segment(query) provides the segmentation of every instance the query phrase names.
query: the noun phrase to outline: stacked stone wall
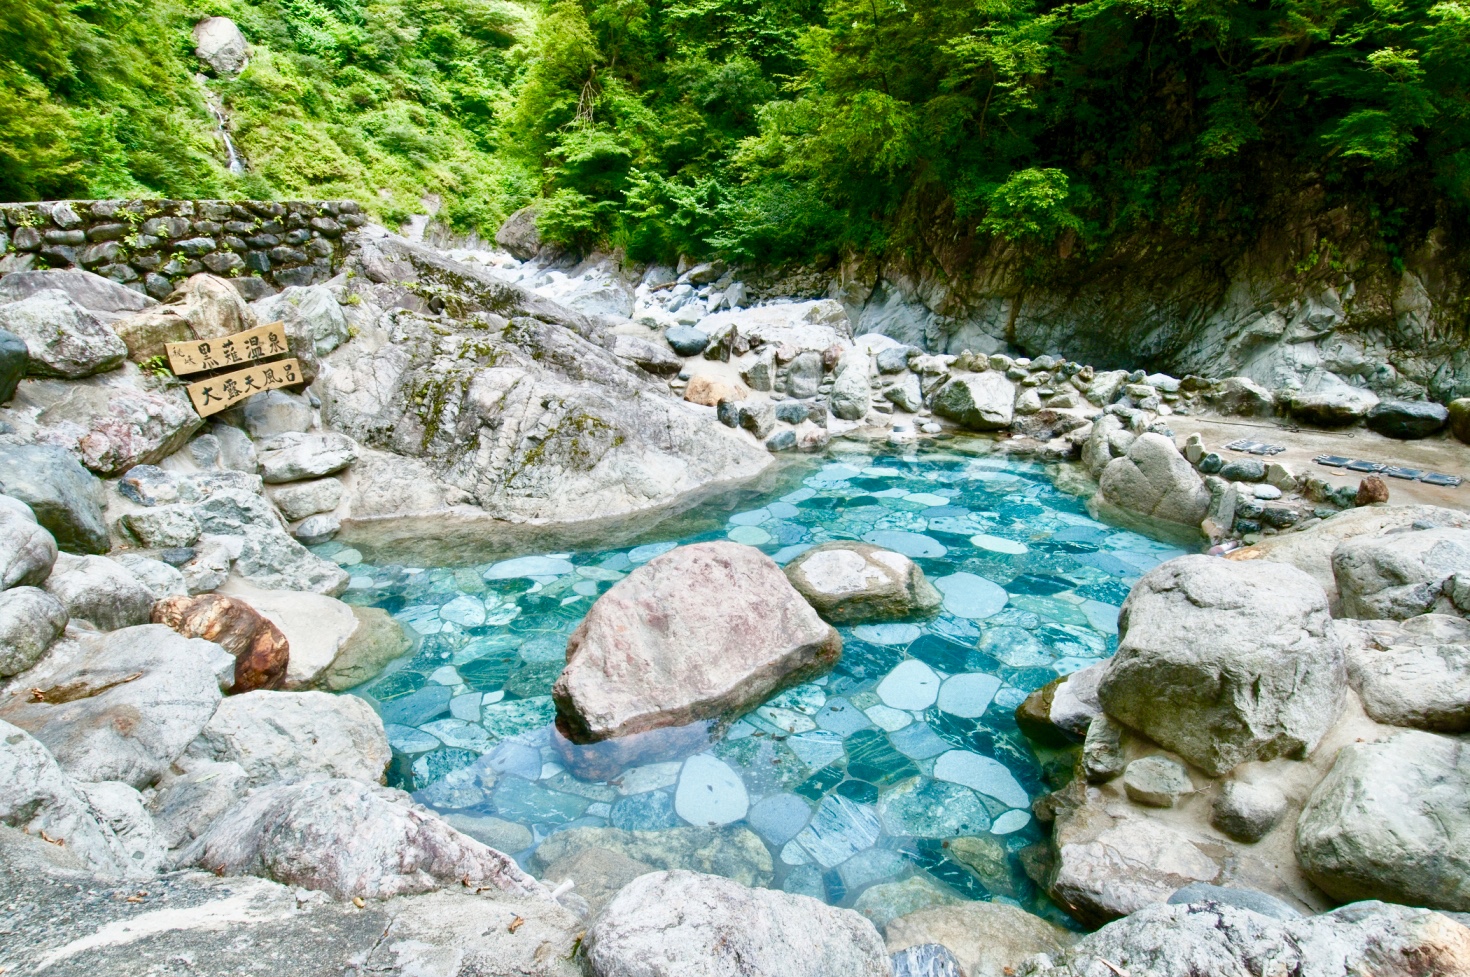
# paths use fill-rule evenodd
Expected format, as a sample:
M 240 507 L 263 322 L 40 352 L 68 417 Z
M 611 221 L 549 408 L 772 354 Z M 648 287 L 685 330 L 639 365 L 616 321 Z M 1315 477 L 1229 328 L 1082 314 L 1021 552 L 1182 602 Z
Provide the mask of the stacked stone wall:
M 0 204 L 0 274 L 42 268 L 82 268 L 162 299 L 182 280 L 201 271 L 234 279 L 245 298 L 254 300 L 286 286 L 316 284 L 336 274 L 354 231 L 367 221 L 355 201 L 92 200 Z

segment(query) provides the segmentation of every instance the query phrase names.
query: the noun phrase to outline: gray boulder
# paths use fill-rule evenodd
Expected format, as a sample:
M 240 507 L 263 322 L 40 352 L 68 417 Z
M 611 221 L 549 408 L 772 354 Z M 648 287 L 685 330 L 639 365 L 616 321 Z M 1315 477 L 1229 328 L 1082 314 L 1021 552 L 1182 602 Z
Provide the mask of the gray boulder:
M 270 497 L 288 521 L 298 521 L 319 513 L 330 512 L 337 508 L 343 498 L 343 487 L 340 479 L 328 478 L 285 484 L 271 491 Z
M 87 468 L 105 477 L 120 475 L 139 464 L 155 464 L 184 446 L 203 423 L 180 388 L 148 389 L 135 368 L 129 367 L 111 374 L 74 381 L 36 380 L 29 385 L 28 398 L 39 410 L 43 438 L 53 443 L 67 444 Z
M 1269 784 L 1252 784 L 1232 779 L 1223 783 L 1212 807 L 1211 824 L 1234 839 L 1248 843 L 1254 843 L 1271 831 L 1286 814 L 1287 802 L 1281 791 Z
M 29 357 L 27 347 L 23 339 L 9 331 L 0 328 L 0 404 L 8 403 L 15 394 L 20 382 L 28 373 Z
M 854 912 L 825 905 L 815 899 L 764 889 L 750 889 L 725 879 L 678 871 L 646 874 L 622 889 L 588 930 L 582 945 L 588 974 L 594 977 L 719 977 L 738 973 L 747 977 L 890 977 L 890 967 L 881 939 L 871 923 Z
M 838 542 L 821 545 L 805 552 L 787 565 L 785 572 L 794 587 L 828 622 L 841 623 L 902 618 L 933 613 L 938 610 L 943 598 L 912 560 L 901 554 L 863 543 Z
M 0 592 L 0 677 L 18 674 L 34 665 L 65 629 L 68 622 L 67 609 L 49 593 L 36 587 L 20 586 Z
M 1379 403 L 1366 412 L 1365 421 L 1369 428 L 1385 436 L 1408 440 L 1429 437 L 1443 429 L 1449 421 L 1449 410 L 1443 405 L 1429 401 L 1392 401 Z
M 0 445 L 0 491 L 25 503 L 31 508 L 39 524 L 50 531 L 60 549 L 80 553 L 106 553 L 110 546 L 107 528 L 103 516 L 104 495 L 102 483 L 62 448 L 49 445 Z
M 1271 392 L 1247 377 L 1230 377 L 1216 383 L 1203 395 L 1206 402 L 1220 414 L 1256 417 L 1270 417 L 1275 408 L 1275 399 Z
M 326 355 L 348 340 L 350 335 L 348 322 L 331 289 L 323 285 L 291 286 L 276 294 L 252 303 L 250 309 L 262 323 L 281 321 L 293 344 L 293 352 L 297 342 L 309 343 L 312 352 L 318 357 Z
M 220 16 L 212 16 L 200 20 L 193 29 L 197 57 L 222 77 L 237 75 L 245 67 L 248 60 L 248 44 L 237 26 L 231 19 Z
M 66 655 L 55 652 L 27 675 L 26 682 L 40 691 L 40 696 L 11 696 L 0 702 L 0 718 L 36 736 L 70 775 L 85 782 L 117 780 L 142 789 L 157 780 L 199 734 L 221 701 L 216 669 L 225 652 L 212 642 L 185 638 L 163 625 L 143 625 L 100 635 L 81 635 Z
M 159 784 L 148 806 L 162 844 L 169 850 L 181 848 L 208 830 L 215 820 L 236 804 L 249 788 L 249 777 L 239 764 L 231 762 L 220 763 L 189 758 L 186 771 L 180 774 L 169 773 Z
M 243 769 L 251 787 L 272 783 L 332 778 L 353 779 L 372 784 L 380 782 L 392 753 L 380 718 L 365 701 L 354 696 L 337 696 L 322 692 L 288 692 L 257 690 L 225 699 L 187 749 L 189 757 L 219 763 L 236 763 Z
M 543 887 L 506 856 L 457 831 L 433 813 L 413 803 L 407 793 L 355 780 L 319 780 L 294 784 L 276 784 L 259 789 L 224 814 L 190 846 L 185 857 L 216 874 L 261 876 L 286 884 L 327 892 L 339 898 L 383 898 L 463 885 L 549 899 Z
M 887 948 L 893 954 L 915 946 L 940 945 L 953 953 L 966 977 L 1003 977 L 1018 970 L 1023 962 L 1037 954 L 1057 955 L 1077 940 L 1075 935 L 1051 922 L 1017 907 L 1001 902 L 966 901 L 961 904 L 924 909 L 890 921 L 883 930 Z
M 1381 723 L 1452 733 L 1470 731 L 1470 621 L 1450 615 L 1427 614 L 1402 621 L 1338 621 L 1335 628 L 1344 645 L 1350 684 L 1357 691 L 1369 716 Z
M 1112 461 L 1125 455 L 1137 436 L 1127 428 L 1122 419 L 1115 415 L 1105 414 L 1095 419 L 1082 452 L 1082 462 L 1093 478 L 1098 478 Z
M 1119 647 L 1097 692 L 1106 712 L 1217 777 L 1241 763 L 1283 756 L 1301 758 L 1310 752 L 1340 713 L 1346 690 L 1345 659 L 1333 633 L 1324 592 L 1309 576 L 1292 567 L 1264 562 L 1233 562 L 1205 556 L 1186 556 L 1167 562 L 1143 576 L 1124 603 L 1119 624 Z
M 1002 430 L 1009 427 L 1014 417 L 1016 388 L 1003 374 L 991 370 L 983 373 L 953 376 L 934 396 L 932 407 L 935 414 L 952 420 L 966 429 L 978 431 Z
M 1354 977 L 1363 973 L 1381 977 L 1446 977 L 1463 972 L 1470 959 L 1470 930 L 1442 915 L 1421 909 L 1370 902 L 1353 904 L 1319 916 L 1284 921 L 1213 899 L 1194 903 L 1151 906 L 1100 929 L 1056 957 L 1035 958 L 1017 972 L 1025 977 L 1115 977 L 1120 967 L 1140 977 L 1204 974 L 1237 977 L 1284 974 L 1306 977 Z
M 502 224 L 495 234 L 495 243 L 521 261 L 526 261 L 537 256 L 543 247 L 539 232 L 536 225 L 537 211 L 534 206 L 529 206 L 512 213 Z
M 229 570 L 232 557 L 234 570 L 256 586 L 273 590 L 303 590 L 335 596 L 346 589 L 349 578 L 344 569 L 315 555 L 287 534 L 279 516 L 266 500 L 253 493 L 236 489 L 219 490 L 193 509 L 204 534 L 199 547 L 201 561 L 209 550 L 228 554 L 223 561 L 224 570 Z M 212 539 L 230 544 L 223 547 L 206 546 Z M 223 582 L 222 578 L 210 586 L 197 589 L 214 589 Z M 184 567 L 186 579 L 190 576 L 190 568 Z M 191 593 L 197 588 L 191 583 Z
M 118 519 L 117 526 L 120 533 L 146 549 L 172 549 L 192 546 L 201 534 L 201 526 L 192 506 L 183 502 L 156 506 L 127 513 Z
M 1453 576 L 1470 571 L 1470 530 L 1447 528 L 1394 533 L 1381 536 L 1346 540 L 1332 553 L 1332 568 L 1337 584 L 1342 615 L 1349 618 L 1402 620 L 1434 610 L 1455 613 Z
M 29 358 L 28 372 L 31 376 L 76 379 L 117 368 L 127 357 L 127 346 L 107 325 L 61 290 L 49 289 L 37 292 L 23 299 L 0 306 L 0 328 L 18 336 L 26 342 Z
M 884 390 L 884 397 L 900 409 L 910 413 L 916 413 L 923 408 L 922 391 L 918 377 L 911 373 L 905 373 L 896 383 Z
M 164 562 L 134 553 L 121 553 L 112 559 L 140 581 L 156 601 L 166 596 L 187 595 L 188 591 L 182 574 L 177 568 Z
M 77 557 L 63 554 L 46 582 L 45 589 L 63 605 L 72 620 L 87 622 L 99 631 L 112 631 L 148 623 L 155 598 L 138 578 L 110 559 L 98 556 Z
M 1364 418 L 1379 402 L 1379 398 L 1369 390 L 1349 385 L 1327 371 L 1317 370 L 1311 373 L 1301 389 L 1289 392 L 1287 400 L 1292 415 L 1302 421 L 1324 427 L 1337 427 L 1352 424 Z
M 14 272 L 0 279 L 0 304 L 22 300 L 42 291 L 59 290 L 69 296 L 73 302 L 89 312 L 116 314 L 139 311 L 156 304 L 154 300 L 139 292 L 94 273 L 78 269 L 52 269 L 41 271 Z
M 844 420 L 860 420 L 865 417 L 870 407 L 872 392 L 869 377 L 868 355 L 863 350 L 852 350 L 843 355 L 835 371 L 833 384 L 829 393 L 829 408 L 834 416 Z
M 0 507 L 0 590 L 18 586 L 37 586 L 44 582 L 57 558 L 57 545 L 51 534 L 38 524 L 28 507 L 17 500 L 15 505 Z
M 667 348 L 645 340 L 630 336 L 617 336 L 614 343 L 613 354 L 619 358 L 657 376 L 669 377 L 679 373 L 683 366 L 682 360 Z
M 1341 749 L 1333 766 L 1309 797 L 1298 820 L 1295 848 L 1299 863 L 1313 882 L 1338 900 L 1377 899 L 1470 913 L 1470 811 L 1464 800 L 1470 790 L 1470 749 L 1459 739 L 1418 731 L 1403 731 L 1376 743 L 1350 743 Z
M 261 477 L 266 484 L 276 484 L 311 479 L 333 474 L 350 466 L 358 457 L 357 445 L 352 439 L 340 434 L 327 432 L 319 434 L 291 433 L 283 434 L 258 444 Z
M 744 710 L 776 690 L 826 671 L 840 656 L 841 640 L 792 586 L 778 566 L 757 549 L 728 541 L 682 546 L 639 567 L 601 596 L 568 641 L 567 665 L 553 687 L 561 727 L 573 738 L 585 742 L 694 722 Z M 649 616 L 648 607 L 661 607 L 661 613 Z
M 709 343 L 709 335 L 703 331 L 689 326 L 674 326 L 667 330 L 664 337 L 669 346 L 681 357 L 694 356 L 702 352 Z
M 1198 527 L 1207 513 L 1211 496 L 1199 475 L 1178 450 L 1171 439 L 1158 434 L 1146 433 L 1133 440 L 1124 457 L 1112 459 L 1105 467 L 1099 480 L 1100 494 L 1105 501 L 1122 510 L 1154 520 L 1186 527 Z
M 43 745 L 23 730 L 0 719 L 0 823 L 60 846 L 89 871 L 105 876 L 148 876 L 157 869 L 160 852 L 156 846 L 130 846 L 145 857 L 134 860 L 125 841 L 120 839 L 107 821 L 126 822 L 127 798 L 111 788 L 126 788 L 120 784 L 81 784 L 62 771 Z M 145 826 L 133 821 L 134 835 L 144 833 Z M 99 818 L 98 806 L 113 817 Z
M 245 428 L 254 439 L 269 439 L 286 433 L 304 433 L 310 430 L 315 420 L 312 408 L 304 396 L 281 390 L 272 390 L 251 397 L 242 405 L 241 413 Z

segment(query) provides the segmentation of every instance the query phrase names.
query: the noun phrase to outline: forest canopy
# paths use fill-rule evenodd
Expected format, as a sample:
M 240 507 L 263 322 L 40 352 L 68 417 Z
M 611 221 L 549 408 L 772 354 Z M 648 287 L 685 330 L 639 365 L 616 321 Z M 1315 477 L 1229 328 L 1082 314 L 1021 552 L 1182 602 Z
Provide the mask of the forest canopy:
M 426 193 L 439 196 L 448 225 L 490 233 L 509 211 L 537 200 L 542 235 L 578 247 L 618 247 L 641 261 L 716 254 L 747 261 L 776 262 L 850 250 L 877 252 L 901 242 L 914 221 L 945 220 L 958 232 L 1001 236 L 1021 248 L 1095 248 L 1143 229 L 1196 238 L 1251 234 L 1273 195 L 1307 186 L 1371 215 L 1390 250 L 1399 227 L 1470 205 L 1470 4 L 1456 0 L 1091 0 L 557 0 L 538 5 L 492 0 L 219 0 L 198 7 L 131 0 L 0 0 L 0 196 L 353 196 L 389 222 L 423 209 Z M 256 49 L 240 77 L 206 81 L 226 106 L 250 172 L 238 177 L 224 171 L 192 54 L 191 24 L 210 13 L 235 18 Z

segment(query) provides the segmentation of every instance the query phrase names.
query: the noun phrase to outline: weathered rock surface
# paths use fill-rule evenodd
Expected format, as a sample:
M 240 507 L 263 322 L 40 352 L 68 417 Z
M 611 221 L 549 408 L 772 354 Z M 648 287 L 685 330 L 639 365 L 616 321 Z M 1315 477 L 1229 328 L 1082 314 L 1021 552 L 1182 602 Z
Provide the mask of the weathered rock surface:
M 839 623 L 892 619 L 934 613 L 939 607 L 943 598 L 911 559 L 893 551 L 862 543 L 839 542 L 821 545 L 805 552 L 787 566 L 785 571 L 793 586 L 829 622 Z
M 510 858 L 454 830 L 438 816 L 413 803 L 406 793 L 354 780 L 334 779 L 261 787 L 225 814 L 195 842 L 190 852 L 200 866 L 218 874 L 255 875 L 332 894 L 340 898 L 381 898 L 429 891 L 447 886 L 489 887 L 519 895 L 540 895 L 546 891 Z
M 1365 422 L 1370 429 L 1390 437 L 1405 439 L 1415 439 L 1429 437 L 1445 427 L 1449 420 L 1449 412 L 1443 405 L 1428 401 L 1410 402 L 1393 401 L 1378 403 L 1366 413 Z
M 17 500 L 16 506 L 0 508 L 0 590 L 18 586 L 38 586 L 44 582 L 56 560 L 57 550 L 56 542 L 50 533 L 38 524 L 27 506 Z
M 54 597 L 40 588 L 23 586 L 0 592 L 0 677 L 14 675 L 33 666 L 65 629 L 69 618 L 66 608 Z
M 1336 719 L 1346 691 L 1345 663 L 1331 626 L 1325 594 L 1311 578 L 1294 568 L 1262 562 L 1235 563 L 1205 556 L 1186 556 L 1167 562 L 1144 575 L 1125 601 L 1119 624 L 1119 647 L 1097 692 L 1106 712 L 1217 777 L 1248 760 L 1306 756 Z
M 1338 589 L 1342 615 L 1350 618 L 1401 620 L 1434 610 L 1456 613 L 1451 577 L 1464 572 L 1470 585 L 1470 530 L 1448 528 L 1420 530 L 1346 541 L 1332 554 L 1332 566 Z
M 29 356 L 28 372 L 33 376 L 77 379 L 116 368 L 127 358 L 127 347 L 114 331 L 64 292 L 56 289 L 46 289 L 20 300 L 0 305 L 0 327 L 25 341 Z
M 870 407 L 872 392 L 869 375 L 869 358 L 865 351 L 851 349 L 841 357 L 834 373 L 834 380 L 828 397 L 830 410 L 835 417 L 845 420 L 860 420 L 866 415 Z
M 989 371 L 979 374 L 955 376 L 935 394 L 932 407 L 935 414 L 952 420 L 968 430 L 983 431 L 1000 430 L 1009 427 L 1013 419 L 1016 394 L 1015 386 L 1000 372 Z
M 1369 390 L 1349 385 L 1328 372 L 1319 370 L 1309 376 L 1304 386 L 1288 395 L 1288 404 L 1293 415 L 1303 421 L 1325 427 L 1336 427 L 1351 424 L 1364 418 L 1379 402 L 1379 398 Z
M 50 531 L 60 549 L 80 553 L 106 553 L 110 545 L 103 513 L 104 495 L 102 483 L 84 468 L 64 449 L 50 445 L 0 445 L 0 491 L 25 503 L 31 508 L 39 524 Z
M 1253 784 L 1235 780 L 1229 780 L 1222 784 L 1211 813 L 1211 824 L 1234 839 L 1248 843 L 1254 843 L 1263 837 L 1280 822 L 1287 809 L 1287 802 L 1282 792 L 1269 784 Z
M 1198 473 L 1179 452 L 1170 439 L 1161 435 L 1145 433 L 1133 440 L 1125 455 L 1108 462 L 1099 479 L 1100 494 L 1105 501 L 1128 512 L 1162 522 L 1188 527 L 1198 526 L 1208 511 L 1210 495 Z
M 40 689 L 40 699 L 12 695 L 0 703 L 0 718 L 35 735 L 68 774 L 81 781 L 117 780 L 141 789 L 157 780 L 205 727 L 221 698 L 214 665 L 223 654 L 217 645 L 197 639 L 186 639 L 162 625 L 143 625 L 105 634 L 80 636 L 67 654 L 54 653 L 25 676 L 28 686 Z
M 65 293 L 79 306 L 87 311 L 117 314 L 141 310 L 155 304 L 149 297 L 94 273 L 76 269 L 52 269 L 41 271 L 13 272 L 0 279 L 0 303 L 17 301 L 47 290 L 58 290 Z
M 1398 530 L 1408 530 L 1416 524 L 1463 528 L 1470 528 L 1470 514 L 1451 509 L 1426 505 L 1392 505 L 1376 507 L 1347 509 L 1313 527 L 1264 539 L 1259 543 L 1233 551 L 1227 557 L 1233 561 L 1249 561 L 1262 559 L 1290 564 L 1310 574 L 1328 594 L 1335 615 L 1341 616 L 1339 597 L 1332 564 L 1333 553 L 1344 541 L 1357 538 L 1368 539 Z
M 72 620 L 86 622 L 98 630 L 111 631 L 148 623 L 154 598 L 151 592 L 137 577 L 112 560 L 98 556 L 79 557 L 65 555 L 60 557 L 44 588 L 64 606 Z
M 310 404 L 304 396 L 281 390 L 273 390 L 252 396 L 242 406 L 240 412 L 245 428 L 251 437 L 264 440 L 288 433 L 306 433 L 314 424 L 315 416 Z
M 892 953 L 909 947 L 927 944 L 940 944 L 953 953 L 968 977 L 1004 977 L 1019 970 L 1024 961 L 1038 953 L 1057 955 L 1077 940 L 1075 935 L 1050 922 L 1016 907 L 998 902 L 966 902 L 961 904 L 922 910 L 888 922 L 884 932 L 887 949 Z
M 153 623 L 165 625 L 186 637 L 199 638 L 218 644 L 235 658 L 233 683 L 227 692 L 238 694 L 258 689 L 280 689 L 285 682 L 290 649 L 286 636 L 271 622 L 242 600 L 218 594 L 207 594 L 194 597 L 169 597 L 156 602 L 150 611 Z
M 282 321 L 295 349 L 296 342 L 309 343 L 312 351 L 317 357 L 325 356 L 349 339 L 349 324 L 332 290 L 325 286 L 291 286 L 274 295 L 253 303 L 250 309 L 261 323 Z
M 36 437 L 42 443 L 60 446 L 76 456 L 88 469 L 107 477 L 118 475 L 139 464 L 155 464 L 182 447 L 203 424 L 188 402 L 183 390 L 166 388 L 130 363 L 117 371 L 79 381 L 39 380 L 27 385 L 25 398 L 39 410 Z
M 769 452 L 742 433 L 724 428 L 711 413 L 668 397 L 666 386 L 616 359 L 587 318 L 468 265 L 459 265 L 412 246 L 375 242 L 404 265 L 392 277 L 438 284 L 464 311 L 457 323 L 397 310 L 328 357 L 317 390 L 323 401 L 323 420 L 368 447 L 393 451 L 422 463 L 429 478 L 497 518 L 515 522 L 568 523 L 615 519 L 658 510 L 708 485 L 751 477 L 772 463 Z
M 888 977 L 890 970 L 881 940 L 871 923 L 849 910 L 829 907 L 811 898 L 762 889 L 749 889 L 724 879 L 687 872 L 661 872 L 643 876 L 622 889 L 588 931 L 582 945 L 588 973 L 594 977 L 826 977 Z
M 206 536 L 238 537 L 238 543 L 232 545 L 233 570 L 256 587 L 275 590 L 306 591 L 334 596 L 346 589 L 349 577 L 343 569 L 315 555 L 287 534 L 277 512 L 260 495 L 237 489 L 225 489 L 214 493 L 196 506 L 194 512 Z M 220 586 L 218 582 L 205 590 Z
M 1057 958 L 1035 961 L 1017 972 L 1032 977 L 1102 977 L 1121 968 L 1138 975 L 1233 975 L 1299 974 L 1303 977 L 1348 977 L 1370 973 L 1378 977 L 1449 977 L 1470 967 L 1470 930 L 1442 915 L 1421 909 L 1367 902 L 1346 906 L 1328 914 L 1283 922 L 1245 909 L 1213 902 L 1151 906 L 1086 937 Z
M 217 762 L 236 762 L 246 771 L 250 786 L 326 778 L 346 778 L 374 784 L 380 782 L 392 753 L 380 718 L 365 701 L 354 696 L 335 696 L 321 692 L 281 692 L 260 690 L 226 698 L 187 748 L 190 757 Z
M 741 710 L 781 687 L 830 669 L 841 653 L 841 638 L 799 595 L 776 564 L 758 550 L 728 541 L 682 546 L 635 569 L 599 598 L 568 642 L 568 664 L 553 688 L 560 726 L 574 741 L 598 740 L 706 719 Z
M 1338 621 L 1335 628 L 1344 645 L 1350 683 L 1358 693 L 1369 716 L 1381 723 L 1452 733 L 1470 731 L 1470 622 L 1456 616 L 1427 614 L 1402 621 Z
M 1459 739 L 1418 731 L 1403 731 L 1379 742 L 1347 744 L 1340 752 L 1331 770 L 1312 792 L 1297 823 L 1296 856 L 1307 875 L 1332 896 L 1345 901 L 1374 898 L 1461 912 L 1470 911 L 1470 811 L 1463 801 L 1470 787 L 1470 749 Z
M 163 845 L 172 852 L 203 834 L 219 817 L 236 804 L 249 788 L 249 777 L 239 763 L 206 761 L 185 757 L 181 765 L 187 767 L 181 774 L 171 771 L 160 781 L 148 806 Z
M 625 830 L 610 828 L 573 828 L 558 832 L 542 842 L 531 857 L 531 867 L 544 875 L 554 865 L 565 864 L 585 851 L 606 851 L 659 870 L 693 872 L 720 876 L 750 887 L 768 886 L 773 878 L 773 861 L 769 850 L 754 832 L 744 827 L 683 827 L 654 831 Z
M 132 790 L 120 784 L 80 784 L 61 770 L 44 747 L 24 731 L 0 719 L 0 822 L 59 846 L 89 870 L 105 876 L 146 876 L 157 870 L 161 849 L 147 837 L 135 837 L 133 846 L 112 827 L 115 821 L 122 829 L 134 828 L 134 834 L 146 834 L 152 823 L 126 825 L 127 796 L 121 792 Z M 143 857 L 131 858 L 135 850 Z
M 132 361 L 142 362 L 154 356 L 165 355 L 165 343 L 195 339 L 214 340 L 254 327 L 259 324 L 238 291 L 225 279 L 203 273 L 192 276 L 172 291 L 163 303 L 113 323 L 113 330 L 125 341 Z
M 502 224 L 495 236 L 495 242 L 519 260 L 526 261 L 537 256 L 543 246 L 536 226 L 537 212 L 534 207 L 525 207 L 511 214 Z
M 29 364 L 29 356 L 26 344 L 22 338 L 4 329 L 0 329 L 0 405 L 7 403 L 14 397 L 20 382 L 27 375 Z
M 335 474 L 351 465 L 358 458 L 357 445 L 349 438 L 336 433 L 304 434 L 292 432 L 280 435 L 258 445 L 261 476 L 266 484 L 294 482 Z

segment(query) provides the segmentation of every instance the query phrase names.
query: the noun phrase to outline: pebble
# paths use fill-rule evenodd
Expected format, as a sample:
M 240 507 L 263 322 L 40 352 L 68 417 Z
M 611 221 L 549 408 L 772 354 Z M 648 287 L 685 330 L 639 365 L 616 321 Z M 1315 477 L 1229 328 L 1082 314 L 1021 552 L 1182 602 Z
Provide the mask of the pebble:
M 854 636 L 870 643 L 888 646 L 908 645 L 921 636 L 923 632 L 918 626 L 904 623 L 887 623 L 857 626 L 853 630 Z
M 725 762 L 707 754 L 698 754 L 685 761 L 674 797 L 675 810 L 681 818 L 694 826 L 724 825 L 744 818 L 749 810 L 749 798 L 741 777 Z
M 727 521 L 731 526 L 755 526 L 770 519 L 773 515 L 768 508 L 761 508 L 732 515 Z
M 865 714 L 873 723 L 883 730 L 891 732 L 904 728 L 914 721 L 910 713 L 884 705 L 875 705 L 865 710 Z
M 1026 811 L 1017 809 L 1008 811 L 995 819 L 990 829 L 992 834 L 999 835 L 1010 834 L 1025 827 L 1031 821 L 1031 815 Z
M 815 731 L 791 737 L 785 741 L 787 747 L 811 769 L 821 769 L 844 755 L 845 749 L 842 736 L 836 733 L 824 731 Z
M 751 828 L 764 840 L 773 846 L 782 846 L 795 837 L 806 825 L 812 814 L 811 804 L 800 796 L 789 793 L 779 793 L 765 797 L 751 806 L 746 819 Z
M 413 727 L 389 723 L 383 726 L 391 747 L 397 751 L 408 754 L 418 754 L 437 748 L 440 744 L 439 739 L 433 735 Z
M 471 750 L 477 753 L 485 753 L 493 747 L 494 739 L 482 726 L 462 720 L 450 718 L 424 724 L 421 729 L 436 737 L 448 746 L 461 749 Z
M 675 548 L 679 544 L 671 541 L 638 546 L 627 553 L 627 560 L 634 565 L 645 563 Z
M 898 664 L 879 684 L 876 691 L 883 703 L 893 709 L 914 710 L 926 709 L 934 704 L 938 695 L 940 683 L 939 676 L 927 665 L 912 658 Z
M 478 723 L 481 717 L 481 702 L 484 694 L 476 691 L 456 696 L 450 700 L 449 707 L 451 716 L 463 721 Z
M 484 602 L 478 598 L 468 595 L 462 595 L 450 601 L 439 608 L 439 615 L 442 620 L 449 621 L 465 627 L 478 627 L 483 625 L 487 616 Z
M 483 573 L 483 578 L 487 580 L 504 580 L 520 578 L 531 578 L 545 576 L 555 577 L 574 571 L 573 565 L 567 559 L 544 556 L 528 556 L 500 562 L 493 565 Z
M 1025 555 L 1028 551 L 1028 547 L 1021 543 L 987 534 L 978 534 L 970 538 L 971 544 L 981 549 L 996 553 L 1007 555 Z
M 839 796 L 829 795 L 821 803 L 810 823 L 794 839 L 812 859 L 827 868 L 835 867 L 854 855 L 873 846 L 881 835 L 881 825 L 876 814 L 868 807 Z
M 738 526 L 727 533 L 728 538 L 735 542 L 751 546 L 760 546 L 771 542 L 772 537 L 767 531 L 757 526 Z
M 663 762 L 631 768 L 623 772 L 615 785 L 621 794 L 628 795 L 650 791 L 673 785 L 678 779 L 682 765 L 677 762 Z

